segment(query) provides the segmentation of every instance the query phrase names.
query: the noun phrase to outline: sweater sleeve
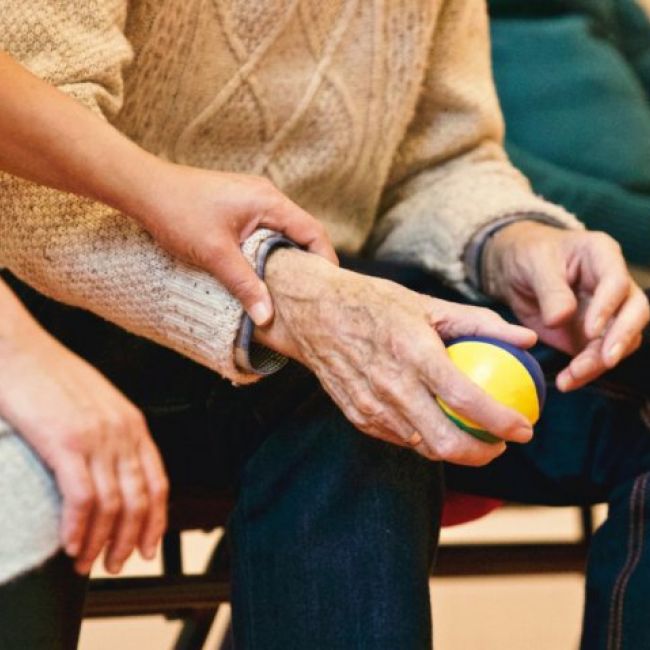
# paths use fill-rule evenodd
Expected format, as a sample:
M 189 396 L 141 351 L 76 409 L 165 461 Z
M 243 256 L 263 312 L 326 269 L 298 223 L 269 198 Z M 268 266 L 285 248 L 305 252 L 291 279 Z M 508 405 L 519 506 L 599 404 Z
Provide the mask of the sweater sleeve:
M 464 250 L 475 233 L 491 222 L 512 215 L 541 215 L 563 227 L 580 228 L 580 223 L 566 211 L 533 195 L 526 179 L 510 165 L 502 147 L 503 124 L 491 74 L 487 13 L 485 4 L 476 0 L 447 0 L 443 5 L 434 34 L 427 72 L 416 112 L 397 154 L 382 203 L 382 213 L 370 243 L 373 252 L 378 257 L 419 263 L 461 290 L 472 293 L 467 281 L 463 260 Z
M 102 204 L 32 184 L 4 174 L 0 176 L 0 262 L 39 291 L 61 302 L 88 309 L 128 330 L 169 347 L 239 383 L 252 382 L 257 376 L 239 371 L 234 361 L 234 344 L 243 313 L 241 305 L 215 279 L 168 256 L 133 220 Z M 122 99 L 122 68 L 129 62 L 132 52 L 123 32 L 127 0 L 36 0 L 28 2 L 0 0 L 0 46 L 38 75 L 109 120 L 119 111 Z M 253 266 L 259 246 L 271 233 L 260 230 L 244 243 L 243 251 Z

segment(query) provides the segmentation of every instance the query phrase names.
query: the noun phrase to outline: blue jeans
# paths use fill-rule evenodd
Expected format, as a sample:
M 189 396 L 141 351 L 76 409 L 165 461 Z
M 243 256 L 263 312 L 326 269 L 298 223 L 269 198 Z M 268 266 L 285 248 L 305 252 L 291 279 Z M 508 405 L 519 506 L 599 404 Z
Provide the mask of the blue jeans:
M 61 340 L 94 363 L 143 408 L 166 463 L 173 488 L 186 485 L 233 490 L 239 495 L 229 526 L 233 550 L 233 611 L 236 648 L 247 650 L 396 650 L 425 650 L 432 646 L 428 577 L 435 556 L 444 480 L 455 488 L 531 503 L 578 504 L 609 501 L 610 517 L 594 538 L 589 566 L 583 649 L 650 648 L 650 628 L 642 621 L 650 589 L 650 555 L 646 549 L 650 498 L 646 499 L 650 435 L 639 413 L 648 385 L 648 348 L 606 380 L 569 396 L 551 392 L 534 441 L 526 446 L 512 445 L 500 459 L 483 469 L 466 469 L 429 462 L 411 451 L 363 436 L 352 427 L 306 370 L 292 363 L 277 375 L 251 387 L 235 389 L 212 373 L 164 349 L 127 334 L 86 313 L 56 305 L 16 282 L 14 286 L 39 319 Z M 356 270 L 389 277 L 420 291 L 450 299 L 461 299 L 421 270 L 357 262 Z M 550 376 L 566 360 L 541 345 L 537 351 Z M 0 628 L 7 623 L 0 608 Z

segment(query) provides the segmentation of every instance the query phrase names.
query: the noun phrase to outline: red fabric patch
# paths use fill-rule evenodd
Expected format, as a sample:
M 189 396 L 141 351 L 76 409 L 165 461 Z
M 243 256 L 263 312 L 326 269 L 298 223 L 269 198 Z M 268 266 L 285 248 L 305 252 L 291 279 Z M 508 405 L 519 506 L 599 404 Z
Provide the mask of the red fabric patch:
M 465 523 L 483 517 L 503 505 L 503 501 L 496 499 L 451 491 L 448 491 L 445 498 L 442 516 L 442 526 L 453 526 Z

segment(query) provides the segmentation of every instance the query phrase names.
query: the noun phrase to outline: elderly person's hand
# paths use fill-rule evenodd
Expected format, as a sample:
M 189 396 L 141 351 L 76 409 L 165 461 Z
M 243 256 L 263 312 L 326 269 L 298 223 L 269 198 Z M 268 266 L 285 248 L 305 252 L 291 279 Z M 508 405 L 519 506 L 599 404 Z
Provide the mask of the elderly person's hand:
M 76 559 L 75 568 L 81 573 L 88 573 L 98 554 L 105 549 L 106 569 L 115 574 L 137 546 L 144 557 L 152 558 L 166 526 L 168 483 L 159 453 L 151 438 L 142 414 L 98 372 L 51 337 L 34 321 L 5 286 L 0 283 L 0 303 L 2 307 L 2 319 L 0 323 L 0 413 L 24 438 L 53 472 L 63 500 L 61 541 L 66 552 Z
M 315 372 L 324 387 L 349 420 L 361 431 L 397 444 L 410 444 L 426 457 L 470 465 L 486 464 L 504 451 L 505 444 L 486 444 L 458 429 L 442 412 L 433 397 L 439 395 L 454 409 L 505 441 L 527 442 L 533 434 L 530 425 L 522 415 L 497 403 L 454 367 L 445 351 L 443 340 L 464 335 L 483 335 L 497 337 L 519 346 L 531 346 L 537 339 L 532 331 L 506 322 L 490 310 L 460 305 L 420 295 L 391 282 L 339 269 L 321 258 L 294 250 L 280 250 L 273 253 L 267 265 L 266 278 L 276 306 L 276 317 L 271 327 L 257 332 L 258 340 L 306 365 Z
M 559 390 L 573 390 L 593 380 L 634 351 L 641 344 L 641 334 L 650 317 L 648 302 L 643 292 L 630 276 L 618 244 L 609 236 L 598 232 L 562 230 L 537 223 L 525 221 L 505 227 L 489 241 L 484 252 L 483 281 L 486 292 L 508 304 L 522 323 L 536 331 L 542 341 L 573 356 L 572 362 L 556 377 Z

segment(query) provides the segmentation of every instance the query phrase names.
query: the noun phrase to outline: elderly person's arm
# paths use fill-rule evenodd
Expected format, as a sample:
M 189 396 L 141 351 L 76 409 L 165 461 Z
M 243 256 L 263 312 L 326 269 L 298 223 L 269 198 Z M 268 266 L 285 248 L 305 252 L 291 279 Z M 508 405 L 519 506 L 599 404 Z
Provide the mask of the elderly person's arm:
M 564 390 L 574 389 L 610 369 L 639 345 L 641 331 L 648 320 L 648 303 L 638 286 L 632 281 L 617 244 L 604 234 L 584 232 L 580 223 L 563 209 L 534 196 L 526 179 L 510 165 L 502 148 L 503 126 L 490 71 L 486 7 L 470 0 L 448 0 L 442 10 L 448 19 L 441 18 L 420 105 L 401 148 L 385 200 L 386 210 L 373 242 L 378 257 L 419 262 L 462 290 L 480 287 L 488 294 L 509 304 L 521 321 L 535 330 L 544 341 L 574 356 L 573 361 L 558 377 L 558 386 Z
M 502 149 L 503 126 L 491 79 L 485 7 L 472 0 L 449 0 L 443 7 L 419 107 L 399 153 L 385 201 L 385 211 L 372 245 L 379 257 L 424 265 L 461 289 L 473 293 L 487 266 L 484 290 L 510 304 L 523 322 L 532 327 L 548 342 L 578 356 L 557 380 L 562 389 L 571 389 L 597 376 L 633 350 L 648 319 L 647 301 L 631 279 L 615 242 L 602 234 L 585 232 L 579 222 L 564 210 L 533 195 L 526 179 L 511 166 Z M 475 464 L 489 460 L 484 449 L 473 445 L 440 420 L 431 405 L 431 393 L 454 399 L 456 408 L 483 418 L 482 424 L 505 439 L 525 440 L 516 434 L 513 419 L 470 389 L 446 364 L 440 340 L 464 334 L 489 334 L 523 345 L 532 342 L 525 331 L 510 331 L 491 313 L 422 297 L 391 284 L 329 267 L 296 251 L 279 251 L 269 261 L 267 280 L 279 314 L 270 330 L 257 332 L 261 341 L 310 365 L 342 409 L 361 429 L 389 438 L 391 430 L 406 439 L 410 430 L 422 431 L 430 456 Z M 491 248 L 482 255 L 486 240 Z M 600 356 L 592 366 L 594 351 Z

